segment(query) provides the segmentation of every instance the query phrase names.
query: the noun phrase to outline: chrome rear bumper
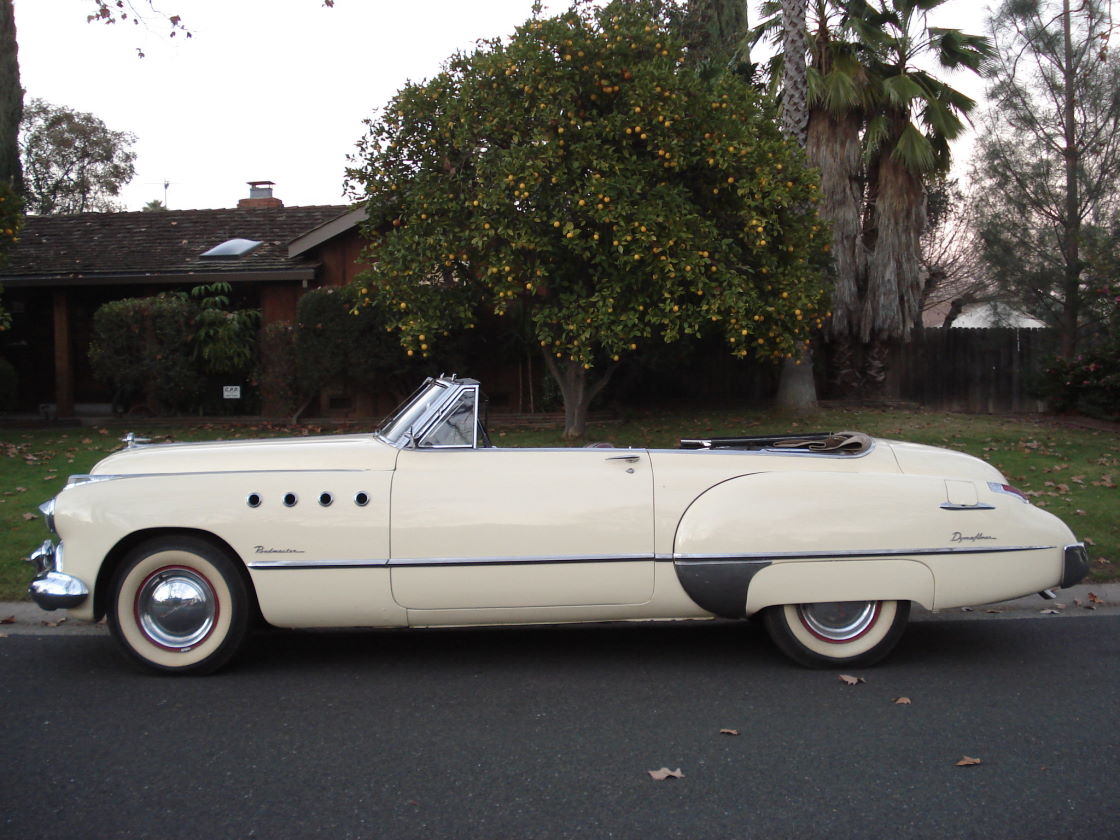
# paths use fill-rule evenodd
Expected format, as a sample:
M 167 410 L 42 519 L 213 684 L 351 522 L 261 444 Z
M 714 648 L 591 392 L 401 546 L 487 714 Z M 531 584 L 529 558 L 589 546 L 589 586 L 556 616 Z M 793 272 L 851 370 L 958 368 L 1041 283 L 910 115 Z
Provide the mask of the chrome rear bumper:
M 41 546 L 28 557 L 28 561 L 36 568 L 37 573 L 28 590 L 32 599 L 44 610 L 67 609 L 79 606 L 88 598 L 89 590 L 85 583 L 76 577 L 60 572 L 62 545 L 56 546 L 50 540 L 46 540 Z

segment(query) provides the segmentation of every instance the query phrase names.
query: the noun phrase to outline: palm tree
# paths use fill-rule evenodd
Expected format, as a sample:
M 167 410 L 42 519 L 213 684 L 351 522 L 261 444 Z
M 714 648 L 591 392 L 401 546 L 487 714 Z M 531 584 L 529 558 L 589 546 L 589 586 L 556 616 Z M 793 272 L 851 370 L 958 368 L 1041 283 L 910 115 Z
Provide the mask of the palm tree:
M 864 145 L 867 162 L 863 240 L 868 251 L 867 282 L 858 334 L 868 349 L 867 377 L 875 387 L 883 385 L 886 353 L 891 342 L 909 339 L 912 328 L 919 318 L 922 288 L 920 236 L 925 226 L 925 181 L 930 176 L 947 170 L 951 161 L 950 143 L 963 132 L 967 116 L 977 103 L 917 65 L 918 58 L 931 55 L 943 69 L 966 68 L 978 72 L 982 61 L 992 53 L 987 38 L 929 26 L 926 13 L 947 0 L 875 0 L 875 4 L 851 4 L 853 27 L 865 51 L 874 107 L 865 128 Z
M 834 283 L 829 339 L 833 342 L 834 381 L 839 390 L 849 392 L 866 380 L 880 386 L 885 376 L 885 353 L 892 341 L 907 339 L 918 316 L 921 292 L 919 238 L 924 226 L 925 178 L 949 167 L 949 142 L 960 134 L 973 101 L 915 65 L 918 58 L 931 52 L 943 67 L 976 69 L 990 52 L 986 39 L 927 26 L 925 12 L 946 0 L 813 0 L 809 14 L 809 111 L 807 156 L 821 171 L 821 214 L 831 225 Z M 754 30 L 756 39 L 778 32 L 780 4 L 771 0 L 762 7 L 767 18 Z M 863 345 L 864 368 L 857 367 L 858 345 Z
M 748 0 L 689 0 L 680 28 L 688 46 L 689 60 L 694 66 L 714 72 L 730 71 L 749 77 L 751 73 L 748 13 Z
M 861 48 L 849 24 L 849 14 L 838 0 L 812 0 L 807 9 L 808 63 L 806 70 L 808 115 L 805 147 L 808 159 L 821 173 L 821 202 L 817 210 L 829 222 L 832 236 L 833 277 L 832 316 L 827 335 L 832 344 L 831 359 L 836 390 L 851 391 L 858 385 L 854 348 L 862 313 L 862 302 L 866 284 L 866 255 L 862 238 L 863 176 L 862 131 L 871 107 L 871 87 L 868 72 L 861 60 Z M 765 18 L 753 32 L 756 42 L 768 34 L 777 42 L 784 34 L 781 2 L 770 0 L 761 7 Z M 771 61 L 771 79 L 784 78 L 785 49 Z

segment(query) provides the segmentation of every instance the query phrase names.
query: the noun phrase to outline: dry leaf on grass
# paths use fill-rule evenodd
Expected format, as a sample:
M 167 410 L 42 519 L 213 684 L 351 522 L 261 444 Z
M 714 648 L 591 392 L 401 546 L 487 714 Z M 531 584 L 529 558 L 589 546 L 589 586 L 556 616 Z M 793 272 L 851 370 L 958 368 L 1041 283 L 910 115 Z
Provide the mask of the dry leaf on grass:
M 853 686 L 865 682 L 865 678 L 842 674 L 838 676 L 839 681 L 840 681 L 847 685 Z
M 980 765 L 982 763 L 981 759 L 967 756 L 964 756 L 954 764 L 959 767 Z
M 676 770 L 671 770 L 666 767 L 664 767 L 659 770 L 653 771 L 647 771 L 653 780 L 658 781 L 663 781 L 670 778 L 684 778 L 684 775 L 679 768 Z
M 31 521 L 37 519 L 37 515 L 30 513 L 23 513 L 22 518 L 26 521 Z

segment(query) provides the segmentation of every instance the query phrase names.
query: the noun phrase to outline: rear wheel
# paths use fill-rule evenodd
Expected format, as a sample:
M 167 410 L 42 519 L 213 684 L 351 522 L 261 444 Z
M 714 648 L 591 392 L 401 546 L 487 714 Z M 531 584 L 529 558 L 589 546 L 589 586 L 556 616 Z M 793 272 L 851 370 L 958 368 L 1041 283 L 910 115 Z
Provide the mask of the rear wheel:
M 807 667 L 820 668 L 870 665 L 886 656 L 900 639 L 907 623 L 910 609 L 910 601 L 855 601 L 782 605 L 771 607 L 764 611 L 763 620 L 769 634 L 779 649 L 796 662 Z
M 187 535 L 154 539 L 131 550 L 115 576 L 108 612 L 109 627 L 126 653 L 141 665 L 162 672 L 202 674 L 212 672 L 227 662 L 237 651 L 248 627 L 249 601 L 246 585 L 232 558 L 209 542 Z

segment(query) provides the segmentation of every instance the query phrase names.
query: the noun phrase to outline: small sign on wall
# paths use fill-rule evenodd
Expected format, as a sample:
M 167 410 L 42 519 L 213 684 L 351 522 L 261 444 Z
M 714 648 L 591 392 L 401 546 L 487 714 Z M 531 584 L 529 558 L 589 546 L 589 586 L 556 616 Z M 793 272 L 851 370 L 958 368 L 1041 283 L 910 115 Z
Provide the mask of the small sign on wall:
M 241 386 L 237 385 L 228 385 L 223 387 L 223 399 L 241 399 Z

